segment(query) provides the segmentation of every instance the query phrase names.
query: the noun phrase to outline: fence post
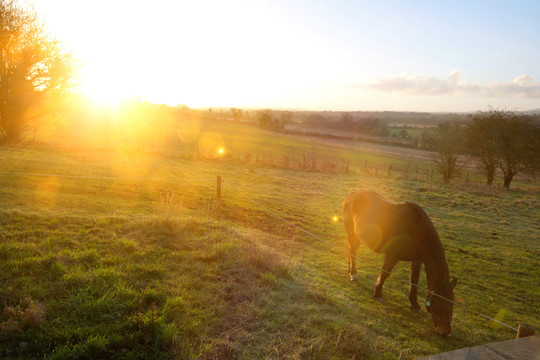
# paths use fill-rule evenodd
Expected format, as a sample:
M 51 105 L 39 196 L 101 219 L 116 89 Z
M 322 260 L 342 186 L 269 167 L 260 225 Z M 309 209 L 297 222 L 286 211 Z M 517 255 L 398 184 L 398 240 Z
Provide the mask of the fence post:
M 217 220 L 220 220 L 220 216 L 221 200 L 221 176 L 217 176 L 217 181 L 216 186 L 217 184 L 216 203 L 216 212 Z
M 518 330 L 516 338 L 520 338 L 534 335 L 535 333 L 535 328 L 531 325 L 524 323 L 519 323 Z

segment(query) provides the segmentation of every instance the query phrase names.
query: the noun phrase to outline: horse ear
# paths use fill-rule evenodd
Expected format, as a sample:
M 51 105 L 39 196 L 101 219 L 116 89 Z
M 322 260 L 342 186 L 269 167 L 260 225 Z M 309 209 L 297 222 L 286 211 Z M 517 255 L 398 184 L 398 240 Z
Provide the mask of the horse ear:
M 452 289 L 454 289 L 457 284 L 457 280 L 458 280 L 457 278 L 452 276 L 450 283 Z

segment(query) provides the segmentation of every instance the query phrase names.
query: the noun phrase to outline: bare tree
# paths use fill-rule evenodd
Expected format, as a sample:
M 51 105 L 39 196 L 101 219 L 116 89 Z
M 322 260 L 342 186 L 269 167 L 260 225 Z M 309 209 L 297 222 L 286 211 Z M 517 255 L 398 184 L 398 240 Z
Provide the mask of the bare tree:
M 478 160 L 482 169 L 486 176 L 486 184 L 491 186 L 493 182 L 499 163 L 497 151 L 497 128 L 494 124 L 500 122 L 502 117 L 506 116 L 505 112 L 491 109 L 486 112 L 480 112 L 474 115 L 471 122 L 467 123 L 465 127 L 465 151 L 470 155 Z
M 465 148 L 468 153 L 479 161 L 486 175 L 488 185 L 492 184 L 497 167 L 503 172 L 503 186 L 509 188 L 514 176 L 519 173 L 537 174 L 540 170 L 540 125 L 534 122 L 530 116 L 512 111 L 494 109 L 490 108 L 487 112 L 480 112 L 473 117 L 472 121 L 466 125 L 465 136 L 466 141 Z
M 242 109 L 232 108 L 230 110 L 233 118 L 236 122 L 240 121 L 241 116 L 242 118 L 243 113 Z
M 462 149 L 463 130 L 461 125 L 455 122 L 440 123 L 437 129 L 436 151 L 434 154 L 434 159 L 442 174 L 444 182 L 447 183 L 451 180 L 455 173 L 457 166 L 457 162 L 459 154 Z
M 36 14 L 32 11 L 23 9 L 12 0 L 0 0 L 0 143 L 18 140 L 22 130 L 29 119 L 25 115 L 30 107 L 36 107 L 47 95 L 56 96 L 69 90 L 73 83 L 73 61 L 71 55 L 62 49 L 59 43 L 47 36 L 42 26 L 38 23 Z
M 497 124 L 498 141 L 497 142 L 497 151 L 499 159 L 499 168 L 502 170 L 504 178 L 503 186 L 508 189 L 512 180 L 517 173 L 528 173 L 534 175 L 540 171 L 540 126 L 533 123 L 527 115 L 512 113 L 505 117 L 501 123 Z

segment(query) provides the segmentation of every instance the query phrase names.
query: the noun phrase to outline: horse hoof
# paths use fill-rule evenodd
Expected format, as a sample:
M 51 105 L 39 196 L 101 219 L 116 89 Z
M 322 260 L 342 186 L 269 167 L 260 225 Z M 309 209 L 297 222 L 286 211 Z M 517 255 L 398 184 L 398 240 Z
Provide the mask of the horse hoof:
M 373 296 L 373 299 L 379 302 L 384 302 L 384 299 L 381 297 L 379 297 Z
M 357 282 L 359 279 L 358 275 L 356 274 L 352 275 L 350 275 L 350 281 L 353 282 Z

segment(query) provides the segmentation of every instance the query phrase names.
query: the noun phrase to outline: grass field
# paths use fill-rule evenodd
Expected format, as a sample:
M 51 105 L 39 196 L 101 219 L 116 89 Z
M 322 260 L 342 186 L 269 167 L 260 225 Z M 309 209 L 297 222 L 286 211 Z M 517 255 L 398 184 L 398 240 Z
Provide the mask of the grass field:
M 471 183 L 442 184 L 438 176 L 430 180 L 431 165 L 301 141 L 243 124 L 207 122 L 199 124 L 200 137 L 207 133 L 219 134 L 219 144 L 227 149 L 225 156 L 206 159 L 194 156 L 195 142 L 185 146 L 186 156 L 167 156 L 157 153 L 89 149 L 36 144 L 0 150 L 0 356 L 25 359 L 108 358 L 143 359 L 193 358 L 292 359 L 408 359 L 515 337 L 515 331 L 479 316 L 472 311 L 488 315 L 516 328 L 519 321 L 539 326 L 540 266 L 540 188 L 519 178 L 510 190 L 480 185 L 481 175 L 471 172 Z M 455 307 L 453 337 L 444 340 L 435 335 L 428 315 L 410 312 L 407 297 L 408 264 L 400 262 L 385 285 L 385 303 L 372 301 L 371 292 L 382 258 L 361 247 L 358 264 L 360 281 L 356 286 L 348 281 L 342 224 L 331 219 L 340 213 L 343 197 L 357 189 L 372 189 L 395 201 L 413 200 L 425 208 L 438 230 L 444 245 L 451 273 L 459 278 L 455 293 L 460 306 Z M 300 166 L 282 166 L 285 155 L 291 164 L 311 155 L 318 162 L 344 161 L 350 164 L 349 171 L 303 171 Z M 221 219 L 215 219 L 216 178 L 223 177 Z M 256 153 L 266 153 L 272 160 L 256 162 Z M 425 276 L 422 272 L 420 286 L 425 288 Z

